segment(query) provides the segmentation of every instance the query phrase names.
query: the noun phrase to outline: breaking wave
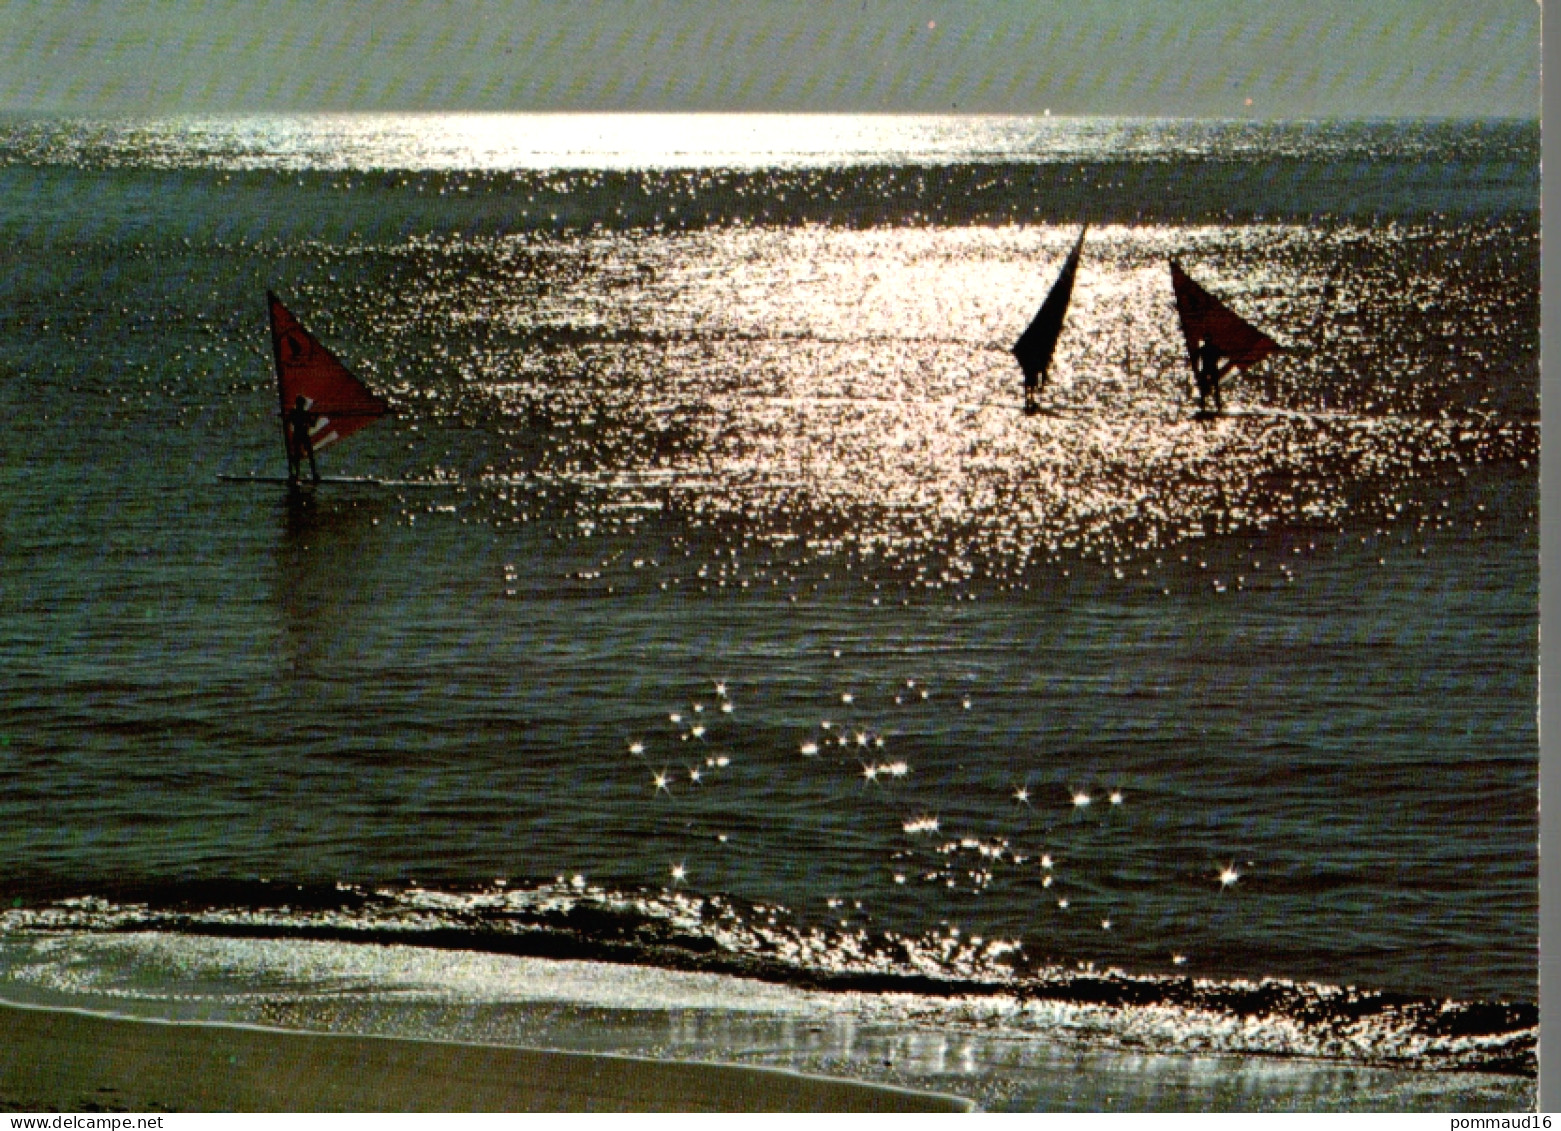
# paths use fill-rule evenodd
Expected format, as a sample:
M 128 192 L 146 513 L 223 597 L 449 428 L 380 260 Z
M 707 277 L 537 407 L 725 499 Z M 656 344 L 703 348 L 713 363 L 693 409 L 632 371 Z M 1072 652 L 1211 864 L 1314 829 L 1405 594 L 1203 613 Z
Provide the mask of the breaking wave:
M 70 898 L 0 913 L 0 940 L 140 934 L 238 939 L 323 940 L 621 964 L 755 980 L 802 992 L 836 995 L 869 1017 L 890 1009 L 902 1023 L 976 1028 L 1006 1038 L 1038 1037 L 1145 1053 L 1211 1053 L 1320 1059 L 1422 1070 L 1481 1071 L 1530 1076 L 1536 1073 L 1537 1007 L 1528 1003 L 1465 1002 L 1273 978 L 1257 980 L 1139 974 L 1087 964 L 1067 966 L 1032 957 L 1021 940 L 964 935 L 956 927 L 917 935 L 799 925 L 787 907 L 672 891 L 619 891 L 567 879 L 525 891 L 499 886 L 473 891 L 254 883 L 194 884 L 101 897 Z

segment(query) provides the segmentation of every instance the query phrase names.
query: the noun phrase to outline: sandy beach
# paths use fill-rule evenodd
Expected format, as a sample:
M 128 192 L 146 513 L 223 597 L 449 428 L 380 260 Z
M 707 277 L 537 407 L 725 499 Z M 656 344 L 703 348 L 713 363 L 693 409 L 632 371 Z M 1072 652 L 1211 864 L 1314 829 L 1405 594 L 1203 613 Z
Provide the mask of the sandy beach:
M 0 1108 L 16 1111 L 819 1111 L 970 1111 L 973 1105 L 960 1098 L 803 1075 L 789 1071 L 466 1044 L 306 1033 L 248 1027 L 142 1021 L 71 1011 L 0 1005 L 6 1037 L 0 1044 Z

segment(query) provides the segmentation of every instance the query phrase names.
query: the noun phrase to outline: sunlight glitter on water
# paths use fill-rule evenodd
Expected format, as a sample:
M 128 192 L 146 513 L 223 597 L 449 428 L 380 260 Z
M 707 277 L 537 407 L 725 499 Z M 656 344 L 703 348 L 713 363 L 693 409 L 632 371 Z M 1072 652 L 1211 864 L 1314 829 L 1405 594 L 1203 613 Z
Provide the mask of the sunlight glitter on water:
M 911 162 L 936 163 L 1100 158 L 1108 155 L 1213 152 L 1242 146 L 1240 131 L 1227 137 L 1219 124 L 1135 119 L 1039 117 L 790 114 L 423 113 L 419 114 L 335 114 L 186 117 L 125 122 L 69 122 L 59 136 L 42 143 L 56 159 L 70 151 L 88 158 L 132 144 L 159 163 L 241 168 L 342 170 L 493 171 L 562 169 L 787 168 Z M 1305 148 L 1341 144 L 1325 128 L 1312 127 L 1299 135 Z
M 335 171 L 505 172 L 526 170 L 723 169 L 812 169 L 879 164 L 926 165 L 1205 159 L 1244 160 L 1275 154 L 1304 159 L 1345 160 L 1388 156 L 1433 161 L 1456 157 L 1466 138 L 1449 141 L 1444 123 L 1404 120 L 1386 135 L 1378 123 L 1343 121 L 1279 121 L 932 115 L 556 113 L 536 114 L 456 113 L 321 113 L 284 115 L 191 116 L 139 119 L 0 119 L 0 147 L 39 159 L 73 164 L 118 163 L 132 150 L 142 166 Z M 1496 129 L 1477 122 L 1463 124 L 1467 134 L 1485 142 Z
M 1253 225 L 1199 229 L 1109 226 L 1091 229 L 1041 415 L 1023 417 L 1011 345 L 1045 295 L 1077 230 L 1058 227 L 919 229 L 713 229 L 685 235 L 603 234 L 562 250 L 529 238 L 464 245 L 457 253 L 489 261 L 491 273 L 443 277 L 428 306 L 436 318 L 488 324 L 512 334 L 459 361 L 469 413 L 516 445 L 482 475 L 500 485 L 557 483 L 591 494 L 584 507 L 671 506 L 713 524 L 732 517 L 756 540 L 915 553 L 932 547 L 1000 574 L 1059 553 L 1144 553 L 1226 530 L 1324 524 L 1357 503 L 1363 474 L 1399 497 L 1421 464 L 1530 452 L 1533 429 L 1484 415 L 1468 403 L 1436 340 L 1406 319 L 1392 334 L 1402 371 L 1384 384 L 1379 350 L 1362 353 L 1339 340 L 1339 311 L 1366 305 L 1389 326 L 1419 298 L 1386 268 L 1339 280 L 1337 252 L 1305 228 Z M 1191 419 L 1188 370 L 1165 265 L 1174 254 L 1286 350 L 1229 385 L 1230 418 L 1212 424 Z M 1407 237 L 1346 231 L 1335 243 L 1372 242 L 1372 256 L 1412 255 Z M 517 348 L 521 338 L 551 335 L 549 349 Z M 548 446 L 534 447 L 535 423 L 548 421 Z

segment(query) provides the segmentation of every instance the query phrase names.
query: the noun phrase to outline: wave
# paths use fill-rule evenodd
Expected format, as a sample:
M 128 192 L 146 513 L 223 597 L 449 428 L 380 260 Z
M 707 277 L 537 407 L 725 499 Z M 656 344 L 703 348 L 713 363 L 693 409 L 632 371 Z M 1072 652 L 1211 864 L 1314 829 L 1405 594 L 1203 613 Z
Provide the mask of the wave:
M 964 935 L 956 927 L 919 935 L 799 926 L 785 907 L 671 890 L 615 890 L 561 877 L 557 883 L 521 890 L 501 885 L 472 891 L 259 882 L 190 884 L 70 898 L 0 912 L 0 941 L 66 934 L 96 936 L 151 932 L 159 935 L 396 945 L 561 960 L 584 960 L 734 977 L 890 1005 L 903 1022 L 974 1026 L 1001 1038 L 1043 1037 L 1145 1053 L 1190 1053 L 1305 1058 L 1432 1071 L 1476 1071 L 1532 1076 L 1536 1074 L 1537 1008 L 1531 1003 L 1466 1002 L 1271 977 L 1258 980 L 1140 974 L 1086 964 L 1070 967 L 1032 958 L 1017 940 Z

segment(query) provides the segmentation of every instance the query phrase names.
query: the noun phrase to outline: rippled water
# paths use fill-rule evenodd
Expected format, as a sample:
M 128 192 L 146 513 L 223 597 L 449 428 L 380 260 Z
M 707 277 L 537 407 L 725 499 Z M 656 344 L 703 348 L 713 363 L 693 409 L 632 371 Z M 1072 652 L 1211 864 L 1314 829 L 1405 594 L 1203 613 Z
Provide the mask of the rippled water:
M 1369 987 L 1423 1001 L 1536 999 L 1537 129 L 1520 123 L 1250 126 L 979 120 L 332 120 L 5 124 L 0 225 L 17 262 L 3 287 L 0 405 L 20 427 L 2 455 L 0 771 L 12 937 L 48 928 L 55 898 L 103 896 L 109 910 L 71 930 L 125 930 L 115 908 L 176 907 L 226 924 L 260 878 L 321 891 L 515 891 L 574 881 L 629 899 L 720 897 L 751 928 L 773 917 L 826 941 L 779 978 L 823 977 L 852 940 L 983 938 L 1023 977 L 1116 966 L 1169 1004 L 1185 976 Z M 383 487 L 325 486 L 304 500 L 215 475 L 281 471 L 262 297 L 268 286 L 396 407 L 396 415 L 323 457 L 332 473 L 380 476 Z M 1193 421 L 1166 265 L 1171 257 L 1285 348 L 1230 388 L 1227 420 Z M 1091 226 L 1043 414 L 1024 417 L 1009 353 L 1086 220 Z M 448 946 L 490 946 L 487 912 L 442 923 Z M 590 919 L 569 944 L 592 955 L 618 928 Z M 627 945 L 630 958 L 683 968 L 685 956 Z M 314 931 L 312 911 L 271 931 Z

